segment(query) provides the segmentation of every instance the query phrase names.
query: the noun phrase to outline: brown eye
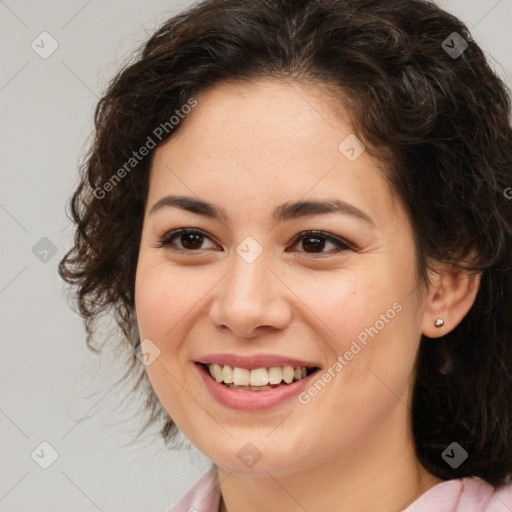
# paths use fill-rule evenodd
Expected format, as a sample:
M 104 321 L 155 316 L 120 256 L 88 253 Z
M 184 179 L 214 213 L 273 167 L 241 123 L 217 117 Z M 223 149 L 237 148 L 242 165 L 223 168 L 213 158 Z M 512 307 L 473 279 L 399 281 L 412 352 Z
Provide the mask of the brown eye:
M 299 244 L 302 250 L 298 251 L 308 254 L 330 254 L 352 249 L 349 244 L 338 238 L 322 231 L 309 231 L 301 233 L 295 237 L 293 245 L 295 246 Z M 171 250 L 186 252 L 196 252 L 209 247 L 203 247 L 204 242 L 211 239 L 206 234 L 201 231 L 194 229 L 181 228 L 168 233 L 159 243 L 159 247 L 166 247 Z M 218 247 L 215 243 L 211 242 L 210 248 Z
M 187 251 L 191 252 L 200 250 L 204 248 L 202 246 L 205 240 L 210 239 L 207 235 L 200 231 L 196 230 L 182 228 L 177 230 L 172 231 L 163 238 L 159 243 L 159 247 L 167 246 L 172 249 L 180 251 Z M 177 240 L 179 246 L 175 246 Z
M 302 252 L 313 254 L 317 253 L 322 254 L 329 252 L 329 244 L 334 247 L 336 253 L 346 250 L 350 250 L 351 248 L 347 243 L 340 239 L 322 231 L 309 231 L 298 234 L 294 241 L 294 245 L 301 243 Z M 328 251 L 324 251 L 327 245 Z

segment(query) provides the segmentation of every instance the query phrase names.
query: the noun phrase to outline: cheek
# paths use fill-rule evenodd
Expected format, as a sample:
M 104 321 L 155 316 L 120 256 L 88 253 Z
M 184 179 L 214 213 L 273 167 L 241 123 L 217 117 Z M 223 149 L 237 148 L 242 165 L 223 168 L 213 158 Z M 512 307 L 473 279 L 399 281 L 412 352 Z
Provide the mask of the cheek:
M 183 388 L 188 388 L 187 377 L 184 366 L 186 355 L 181 353 L 180 349 L 187 316 L 199 299 L 206 291 L 201 294 L 197 286 L 191 286 L 190 278 L 184 272 L 171 270 L 168 264 L 150 261 L 148 256 L 143 254 L 139 260 L 136 277 L 135 292 L 135 304 L 140 340 L 150 339 L 158 348 L 159 353 L 152 363 L 146 366 L 146 372 L 154 392 L 166 411 L 180 428 L 186 424 L 186 415 L 188 394 L 183 392 Z
M 404 264 L 399 268 L 390 264 L 387 266 L 367 265 L 364 272 L 350 272 L 335 280 L 326 277 L 324 282 L 315 280 L 315 285 L 303 288 L 298 294 L 308 298 L 308 306 L 316 313 L 315 330 L 319 332 L 330 347 L 329 362 L 331 367 L 337 360 L 343 368 L 337 365 L 338 373 L 343 373 L 344 378 L 335 381 L 361 389 L 372 387 L 372 383 L 382 387 L 377 381 L 377 375 L 399 393 L 403 391 L 411 372 L 420 337 L 417 305 L 410 291 L 414 288 L 415 279 L 412 267 Z
M 340 354 L 348 349 L 351 341 L 357 339 L 364 343 L 365 335 L 369 336 L 367 330 L 376 325 L 377 329 L 381 331 L 388 328 L 395 318 L 401 315 L 396 311 L 401 308 L 404 294 L 400 288 L 394 285 L 392 279 L 386 279 L 382 272 L 362 272 L 353 271 L 344 273 L 336 278 L 327 275 L 322 279 L 315 277 L 314 281 L 303 283 L 303 287 L 297 294 L 302 297 L 307 297 L 307 306 L 317 314 L 316 325 L 324 324 L 323 334 L 330 339 L 332 347 Z
M 176 293 L 171 289 L 162 273 L 154 270 L 150 267 L 138 268 L 136 283 L 135 300 L 138 323 L 141 338 L 151 338 L 157 342 L 163 339 L 166 331 L 169 329 L 173 318 L 177 316 L 186 301 L 179 301 Z
M 135 300 L 138 323 L 141 337 L 153 339 L 158 343 L 168 344 L 172 336 L 169 336 L 169 331 L 180 326 L 178 322 L 191 312 L 208 290 L 208 280 L 200 278 L 198 273 L 190 270 L 178 269 L 173 269 L 164 263 L 145 264 L 142 260 L 137 270 L 135 293 Z
M 411 288 L 406 280 L 407 271 L 404 267 L 401 280 L 392 272 L 385 274 L 381 272 L 347 275 L 329 285 L 317 283 L 310 296 L 315 302 L 311 307 L 318 316 L 315 322 L 315 330 L 322 333 L 323 351 L 328 344 L 330 354 L 327 369 L 320 378 L 327 384 L 312 383 L 301 398 L 304 409 L 304 423 L 322 417 L 332 435 L 350 438 L 357 432 L 362 438 L 379 425 L 401 400 L 405 403 L 419 340 L 418 322 L 415 304 L 409 294 Z M 347 422 L 347 411 L 350 411 L 351 422 Z

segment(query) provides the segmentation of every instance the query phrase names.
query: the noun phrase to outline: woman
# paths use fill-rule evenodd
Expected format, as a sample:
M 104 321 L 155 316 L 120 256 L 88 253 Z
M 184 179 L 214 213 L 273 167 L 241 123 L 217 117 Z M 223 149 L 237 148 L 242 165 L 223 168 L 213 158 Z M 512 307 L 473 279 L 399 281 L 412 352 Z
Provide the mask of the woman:
M 76 288 L 90 343 L 98 316 L 111 309 L 132 352 L 131 371 L 147 389 L 151 421 L 166 416 L 162 434 L 170 442 L 179 430 L 213 462 L 212 467 L 173 510 L 238 512 L 255 510 L 512 511 L 512 203 L 507 192 L 512 183 L 512 138 L 509 94 L 462 23 L 430 2 L 419 0 L 352 0 L 282 1 L 212 0 L 200 3 L 167 21 L 146 43 L 136 61 L 119 73 L 96 108 L 96 135 L 70 206 L 77 229 L 74 246 L 60 263 L 60 275 Z

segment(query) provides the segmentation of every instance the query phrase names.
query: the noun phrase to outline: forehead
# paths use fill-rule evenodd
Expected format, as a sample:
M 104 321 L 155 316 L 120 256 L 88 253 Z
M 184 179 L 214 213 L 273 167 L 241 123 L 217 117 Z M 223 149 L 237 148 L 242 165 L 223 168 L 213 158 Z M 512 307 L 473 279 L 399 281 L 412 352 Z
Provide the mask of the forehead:
M 165 193 L 195 195 L 214 203 L 220 203 L 225 211 L 239 218 L 251 210 L 264 209 L 270 213 L 271 207 L 291 200 L 336 198 L 355 204 L 373 217 L 386 218 L 394 213 L 394 199 L 378 163 L 364 151 L 355 159 L 347 159 L 346 146 L 356 141 L 348 116 L 344 116 L 342 107 L 323 89 L 308 85 L 271 80 L 238 84 L 221 84 L 208 89 L 195 96 L 197 103 L 173 137 L 155 151 L 152 163 L 148 207 L 152 206 Z M 359 152 L 361 148 L 354 145 L 355 151 Z

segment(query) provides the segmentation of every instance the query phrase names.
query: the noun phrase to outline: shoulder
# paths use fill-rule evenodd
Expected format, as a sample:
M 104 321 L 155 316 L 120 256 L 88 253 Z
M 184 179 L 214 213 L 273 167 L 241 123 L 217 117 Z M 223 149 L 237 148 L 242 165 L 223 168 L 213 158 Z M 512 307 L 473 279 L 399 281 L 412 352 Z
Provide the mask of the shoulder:
M 510 512 L 512 509 L 512 483 L 495 488 L 480 478 L 473 477 L 460 479 L 463 483 L 463 491 L 460 499 L 459 508 L 461 512 L 470 511 L 481 512 Z
M 512 483 L 495 488 L 479 477 L 467 477 L 459 479 L 448 480 L 436 485 L 423 494 L 403 512 L 418 512 L 435 510 L 439 512 L 512 512 Z
M 189 491 L 169 512 L 217 512 L 220 501 L 220 490 L 218 482 L 216 469 L 213 464 L 210 469 L 203 475 Z
M 492 496 L 487 509 L 486 508 L 486 512 L 510 512 L 512 509 L 512 481 L 508 484 L 497 488 L 495 492 Z

